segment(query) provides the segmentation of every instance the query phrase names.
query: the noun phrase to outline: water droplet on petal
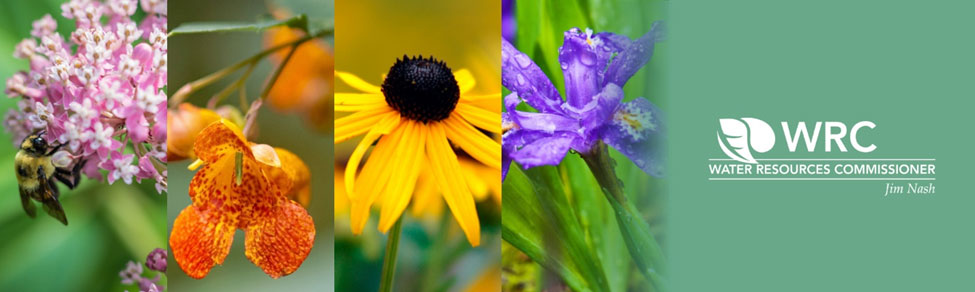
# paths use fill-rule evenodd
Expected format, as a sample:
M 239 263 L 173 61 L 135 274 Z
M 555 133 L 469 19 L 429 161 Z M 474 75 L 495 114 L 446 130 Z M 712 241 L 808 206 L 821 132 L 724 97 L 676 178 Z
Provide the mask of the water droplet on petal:
M 532 62 L 528 56 L 524 54 L 519 54 L 515 55 L 515 60 L 519 67 L 524 68 L 528 68 L 532 63 Z
M 519 74 L 517 76 L 517 85 L 520 86 L 524 86 L 526 82 L 525 78 L 523 75 Z
M 565 62 L 561 62 L 560 61 L 562 70 L 568 70 L 568 64 Z
M 586 52 L 581 54 L 580 58 L 579 58 L 581 62 L 582 63 L 587 66 L 591 66 L 595 65 L 595 55 L 589 52 Z

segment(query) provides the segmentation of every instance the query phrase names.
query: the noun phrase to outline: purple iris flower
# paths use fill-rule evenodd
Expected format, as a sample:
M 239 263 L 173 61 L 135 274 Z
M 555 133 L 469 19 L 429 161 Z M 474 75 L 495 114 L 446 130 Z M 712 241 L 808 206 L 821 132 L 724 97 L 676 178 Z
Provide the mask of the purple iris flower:
M 514 38 L 516 30 L 516 19 L 514 14 L 514 10 L 515 0 L 502 0 L 502 35 L 504 39 L 510 42 L 514 41 Z
M 502 114 L 502 126 L 505 131 L 502 137 L 502 177 L 506 177 L 511 160 L 527 168 L 544 165 L 558 165 L 570 148 L 582 154 L 591 153 L 599 140 L 621 152 L 645 172 L 654 176 L 661 176 L 664 128 L 662 112 L 648 100 L 642 97 L 623 103 L 624 94 L 622 88 L 627 81 L 651 59 L 655 43 L 663 39 L 663 24 L 656 21 L 648 33 L 636 40 L 620 35 L 605 32 L 593 34 L 592 30 L 574 28 L 564 33 L 564 44 L 559 50 L 559 60 L 564 76 L 566 92 L 564 101 L 551 81 L 535 63 L 506 40 L 502 40 L 502 84 L 513 93 L 504 98 L 506 112 Z M 516 107 L 523 101 L 539 112 L 516 111 Z

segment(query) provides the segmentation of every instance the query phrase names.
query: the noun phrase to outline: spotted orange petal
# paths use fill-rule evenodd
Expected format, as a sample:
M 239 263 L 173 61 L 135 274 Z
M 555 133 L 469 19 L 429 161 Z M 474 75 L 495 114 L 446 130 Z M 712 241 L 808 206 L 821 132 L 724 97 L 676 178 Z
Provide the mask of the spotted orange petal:
M 236 151 L 243 153 L 246 158 L 254 159 L 251 149 L 248 144 L 239 127 L 238 127 L 228 120 L 222 119 L 218 122 L 212 123 L 200 132 L 194 145 L 194 152 L 200 159 L 207 163 L 212 163 L 225 156 L 233 157 Z
M 284 186 L 290 186 L 289 190 L 285 192 L 287 197 L 300 203 L 302 206 L 307 207 L 310 202 L 310 181 L 311 177 L 309 168 L 297 155 L 283 148 L 274 148 L 280 161 L 282 167 L 277 171 L 270 172 L 270 178 L 284 190 Z
M 303 207 L 296 202 L 285 199 L 272 214 L 270 217 L 264 217 L 246 229 L 245 242 L 245 254 L 253 263 L 263 269 L 265 273 L 274 278 L 290 274 L 299 268 L 308 255 L 314 243 L 315 231 L 314 222 Z
M 173 255 L 181 269 L 189 276 L 198 279 L 205 277 L 214 265 L 221 264 L 229 252 L 235 228 L 211 219 L 192 205 L 183 209 L 173 223 L 173 228 L 169 240 L 170 245 L 173 251 Z
M 193 201 L 195 206 L 201 210 L 211 212 L 210 216 L 216 218 L 231 226 L 241 229 L 258 220 L 256 217 L 272 212 L 277 206 L 285 194 L 276 184 L 271 182 L 266 173 L 273 167 L 258 162 L 251 157 L 243 157 L 242 162 L 242 177 L 240 186 L 236 184 L 235 159 L 234 155 L 225 155 L 214 162 L 207 164 L 197 172 L 190 183 L 189 194 Z

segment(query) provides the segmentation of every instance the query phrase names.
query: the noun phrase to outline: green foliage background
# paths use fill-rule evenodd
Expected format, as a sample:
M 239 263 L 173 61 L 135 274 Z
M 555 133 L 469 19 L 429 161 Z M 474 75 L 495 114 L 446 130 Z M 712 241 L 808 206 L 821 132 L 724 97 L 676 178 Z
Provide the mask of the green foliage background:
M 559 166 L 539 167 L 523 171 L 513 165 L 504 184 L 503 234 L 506 241 L 503 256 L 507 290 L 535 290 L 565 285 L 575 290 L 645 291 L 651 288 L 635 267 L 624 243 L 611 207 L 584 161 L 577 154 L 569 153 Z M 605 31 L 637 38 L 646 33 L 654 21 L 665 20 L 668 1 L 615 0 L 581 0 L 565 1 L 544 0 L 540 1 L 517 1 L 514 12 L 518 30 L 512 44 L 532 58 L 555 84 L 561 93 L 565 92 L 562 72 L 558 64 L 558 48 L 562 45 L 563 33 L 573 27 L 590 28 L 597 32 Z M 665 207 L 665 181 L 645 174 L 624 156 L 614 150 L 609 150 L 616 163 L 616 173 L 623 183 L 628 198 L 634 202 L 644 219 L 648 221 L 658 242 L 663 242 L 667 231 L 663 222 Z M 665 98 L 667 42 L 656 45 L 653 59 L 624 86 L 626 102 L 640 96 L 649 99 L 666 113 Z M 538 260 L 560 268 L 556 270 L 545 270 L 537 267 Z M 511 246 L 509 242 L 526 250 L 530 258 Z M 526 105 L 522 105 L 522 110 L 532 110 Z M 505 89 L 503 95 L 511 93 Z
M 40 211 L 36 219 L 29 218 L 22 209 L 13 167 L 16 148 L 9 133 L 1 132 L 0 137 L 0 165 L 7 165 L 9 171 L 0 173 L 0 291 L 109 291 L 138 290 L 137 285 L 122 285 L 118 274 L 130 260 L 144 263 L 147 254 L 156 247 L 165 247 L 166 237 L 165 232 L 166 194 L 158 195 L 152 181 L 130 186 L 120 182 L 110 186 L 106 183 L 83 179 L 81 185 L 73 191 L 61 185 L 61 201 L 70 224 L 65 226 Z M 16 44 L 29 35 L 33 22 L 49 12 L 58 23 L 58 31 L 63 35 L 69 34 L 74 26 L 73 21 L 61 17 L 60 0 L 37 0 L 33 1 L 0 1 L 0 78 L 4 82 L 17 71 L 28 70 L 28 61 L 13 58 L 12 54 Z M 0 101 L 0 114 L 15 108 L 18 98 L 2 97 Z M 146 276 L 155 276 L 155 272 L 146 272 Z

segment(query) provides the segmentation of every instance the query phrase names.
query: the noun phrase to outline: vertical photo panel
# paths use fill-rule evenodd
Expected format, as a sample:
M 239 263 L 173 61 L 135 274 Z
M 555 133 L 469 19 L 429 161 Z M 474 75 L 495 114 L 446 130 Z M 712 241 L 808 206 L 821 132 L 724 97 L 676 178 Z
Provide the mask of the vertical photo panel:
M 335 90 L 335 278 L 337 291 L 499 291 L 501 284 L 501 84 L 500 3 L 496 1 L 447 1 L 337 0 L 336 5 Z
M 184 1 L 169 1 L 169 35 L 173 54 L 169 64 L 172 94 L 168 101 L 170 177 L 168 208 L 169 284 L 174 291 L 221 291 L 228 290 L 265 291 L 281 289 L 292 291 L 324 291 L 332 289 L 333 250 L 332 213 L 332 140 L 333 46 L 333 7 L 331 1 L 228 1 Z
M 5 80 L 4 92 L 7 98 L 0 98 L 0 110 L 4 114 L 0 142 L 0 158 L 8 171 L 0 175 L 0 271 L 0 291 L 82 291 L 163 290 L 167 286 L 166 210 L 167 198 L 167 50 L 166 36 L 167 10 L 164 1 L 77 1 L 46 0 L 42 1 L 0 1 L 0 79 Z
M 663 240 L 668 231 L 664 221 L 666 200 L 664 150 L 666 135 L 664 76 L 666 51 L 664 15 L 665 1 L 614 0 L 610 1 L 525 1 L 503 0 L 502 78 L 504 99 L 503 130 L 503 234 L 502 261 L 505 291 L 664 291 L 667 279 Z

